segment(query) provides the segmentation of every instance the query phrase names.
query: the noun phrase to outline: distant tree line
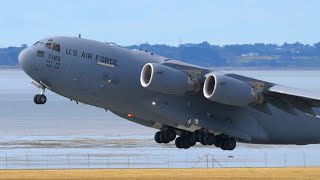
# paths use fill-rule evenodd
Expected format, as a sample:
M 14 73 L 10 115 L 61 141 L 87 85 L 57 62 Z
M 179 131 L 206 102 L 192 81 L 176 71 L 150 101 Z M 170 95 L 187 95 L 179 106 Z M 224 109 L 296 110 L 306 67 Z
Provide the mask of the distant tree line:
M 130 46 L 128 47 L 132 49 L 148 49 L 148 50 L 167 57 L 205 66 L 222 66 L 245 67 L 258 67 L 260 66 L 269 67 L 320 67 L 320 42 L 313 45 L 304 44 L 297 42 L 292 44 L 286 43 L 282 45 L 258 43 L 252 44 L 237 44 L 221 46 L 215 45 L 211 45 L 207 42 L 203 42 L 198 44 L 182 44 L 177 47 L 175 47 L 164 45 L 155 45 L 145 44 Z
M 212 45 L 206 42 L 195 44 L 182 44 L 176 47 L 175 46 L 161 45 L 157 44 L 155 45 L 151 45 L 147 43 L 144 44 L 128 46 L 129 49 L 136 49 L 147 50 L 166 57 L 183 61 L 203 66 L 217 66 L 247 67 L 302 67 L 300 68 L 309 67 L 320 67 L 320 42 L 312 45 L 304 44 L 298 42 L 290 44 L 291 43 L 284 43 L 283 45 L 259 43 L 251 44 L 237 44 L 220 46 L 216 45 Z M 20 47 L 14 47 L 0 48 L 0 66 L 18 66 L 18 55 L 27 45 L 23 45 Z
M 14 47 L 0 48 L 0 66 L 18 66 L 18 56 L 21 51 L 25 48 L 26 48 L 26 45 L 21 45 L 21 47 Z

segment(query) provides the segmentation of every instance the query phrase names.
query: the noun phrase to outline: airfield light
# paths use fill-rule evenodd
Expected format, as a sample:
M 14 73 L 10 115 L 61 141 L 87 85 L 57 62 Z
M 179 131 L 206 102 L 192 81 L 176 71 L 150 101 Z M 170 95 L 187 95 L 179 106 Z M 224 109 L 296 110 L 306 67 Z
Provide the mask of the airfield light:
M 128 115 L 127 113 L 127 117 L 131 118 L 132 116 L 133 118 L 133 115 L 129 113 Z
M 154 102 L 153 100 L 152 105 L 155 106 L 156 104 L 155 100 Z

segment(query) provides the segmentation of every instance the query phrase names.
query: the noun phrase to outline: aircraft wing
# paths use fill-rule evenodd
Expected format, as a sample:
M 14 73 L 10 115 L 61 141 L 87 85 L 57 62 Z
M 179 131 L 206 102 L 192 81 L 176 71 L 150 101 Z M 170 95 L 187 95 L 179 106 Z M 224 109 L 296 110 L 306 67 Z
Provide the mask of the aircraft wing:
M 281 85 L 275 85 L 271 87 L 270 87 L 266 93 L 266 96 L 272 98 L 277 99 L 278 103 L 280 100 L 284 104 L 281 109 L 289 109 L 287 108 L 291 106 L 291 110 L 297 109 L 303 112 L 316 116 L 316 114 L 313 110 L 312 108 L 315 107 L 320 107 L 320 95 L 310 91 L 294 88 L 288 87 Z M 292 113 L 290 114 L 294 114 L 296 113 Z
M 187 63 L 175 60 L 168 59 L 168 60 L 162 63 L 162 64 L 173 68 L 178 69 L 185 72 L 190 75 L 196 79 L 199 79 L 200 81 L 204 81 L 205 74 L 209 73 L 211 70 L 202 67 Z
M 301 89 L 288 87 L 281 85 L 268 82 L 249 77 L 243 76 L 238 74 L 228 73 L 224 73 L 224 75 L 249 83 L 253 87 L 260 92 L 261 92 L 264 98 L 264 103 L 259 105 L 255 104 L 249 105 L 252 107 L 260 111 L 265 113 L 272 114 L 267 104 L 270 104 L 277 108 L 282 110 L 293 115 L 298 115 L 297 109 L 298 110 L 314 116 L 318 115 L 314 112 L 313 107 L 320 107 L 320 95 L 310 91 Z M 213 72 L 217 72 L 217 70 L 214 70 L 197 66 L 194 65 L 173 60 L 170 60 L 163 63 L 165 65 L 170 66 L 174 68 L 182 70 L 195 77 L 198 75 L 198 79 L 203 82 L 207 74 Z
M 270 87 L 268 91 L 271 92 L 280 94 L 285 95 L 293 96 L 304 99 L 305 100 L 315 102 L 320 101 L 320 95 L 318 95 L 312 92 L 300 89 L 288 87 L 280 85 L 276 85 L 271 87 Z M 316 107 L 319 107 L 320 103 L 319 106 L 317 103 Z
M 310 91 L 296 88 L 289 87 L 260 80 L 256 79 L 235 74 L 226 74 L 227 76 L 235 78 L 244 81 L 248 82 L 250 84 L 254 87 L 258 84 L 259 87 L 261 84 L 263 88 L 259 89 L 263 95 L 264 99 L 264 104 L 258 105 L 250 105 L 260 111 L 270 114 L 272 114 L 267 105 L 269 103 L 278 108 L 284 111 L 293 115 L 298 115 L 297 110 L 299 110 L 314 116 L 318 115 L 314 112 L 313 107 L 320 107 L 320 95 Z

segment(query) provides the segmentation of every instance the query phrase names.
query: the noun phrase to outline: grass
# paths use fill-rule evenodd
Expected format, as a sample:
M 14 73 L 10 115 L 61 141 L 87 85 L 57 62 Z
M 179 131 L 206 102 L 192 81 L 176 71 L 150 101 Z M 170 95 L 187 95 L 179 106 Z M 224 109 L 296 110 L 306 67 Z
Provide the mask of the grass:
M 114 179 L 119 180 L 142 179 L 163 180 L 184 180 L 193 179 L 212 180 L 217 179 L 221 180 L 226 179 L 234 180 L 243 179 L 320 179 L 320 168 L 224 168 L 218 169 L 88 169 L 66 170 L 0 170 L 0 179 L 32 179 L 34 180 L 41 179 L 106 179 L 110 180 Z

